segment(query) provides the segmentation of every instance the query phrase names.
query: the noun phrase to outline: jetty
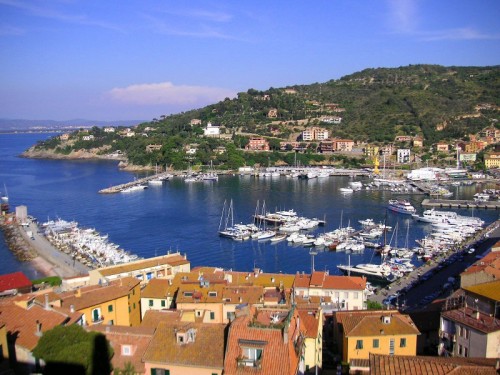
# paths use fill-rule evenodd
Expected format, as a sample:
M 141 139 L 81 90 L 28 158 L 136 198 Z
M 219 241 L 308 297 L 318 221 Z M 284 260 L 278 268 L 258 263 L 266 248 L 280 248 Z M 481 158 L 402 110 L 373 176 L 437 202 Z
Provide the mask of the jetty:
M 427 207 L 451 208 L 466 209 L 473 209 L 471 208 L 480 209 L 495 209 L 495 210 L 500 208 L 500 201 L 485 201 L 463 200 L 457 200 L 435 199 L 424 199 L 422 202 L 422 206 Z
M 151 180 L 159 178 L 164 178 L 166 179 L 173 174 L 170 172 L 164 172 L 162 173 L 156 174 L 149 176 L 137 179 L 133 181 L 126 183 L 118 185 L 112 186 L 99 190 L 99 194 L 113 194 L 118 193 L 125 189 L 135 186 L 146 184 Z

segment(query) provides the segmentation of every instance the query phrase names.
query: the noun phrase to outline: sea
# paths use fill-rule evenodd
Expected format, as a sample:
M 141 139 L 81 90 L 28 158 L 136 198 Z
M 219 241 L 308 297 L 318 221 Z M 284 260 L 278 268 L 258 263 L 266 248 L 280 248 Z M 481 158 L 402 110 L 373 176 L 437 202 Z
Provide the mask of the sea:
M 26 205 L 29 214 L 37 218 L 40 223 L 58 218 L 77 221 L 81 228 L 93 228 L 124 249 L 143 258 L 158 256 L 173 252 L 185 254 L 193 267 L 210 266 L 230 270 L 247 272 L 257 268 L 264 272 L 279 273 L 310 273 L 312 269 L 338 274 L 337 265 L 381 261 L 370 248 L 359 254 L 318 250 L 311 254 L 311 248 L 290 245 L 285 241 L 274 244 L 252 240 L 238 242 L 218 236 L 220 224 L 224 225 L 223 207 L 233 202 L 234 223 L 250 223 L 257 209 L 264 204 L 269 211 L 294 209 L 301 216 L 325 220 L 326 224 L 312 232 L 316 234 L 349 225 L 360 229 L 359 220 L 370 218 L 398 229 L 396 233 L 389 233 L 393 245 L 404 246 L 408 239 L 409 246 L 415 246 L 415 239 L 422 238 L 431 231 L 430 225 L 415 221 L 409 216 L 386 210 L 388 199 L 408 199 L 422 213 L 421 203 L 425 196 L 417 194 L 399 194 L 389 190 L 362 190 L 349 195 L 341 195 L 339 188 L 348 186 L 351 177 L 332 177 L 320 179 L 303 180 L 284 177 L 262 178 L 246 175 L 225 175 L 214 181 L 187 183 L 180 177 L 175 177 L 160 186 L 151 186 L 147 189 L 131 193 L 99 194 L 100 189 L 132 181 L 146 175 L 119 170 L 117 161 L 53 160 L 21 158 L 20 154 L 39 141 L 54 137 L 54 133 L 11 134 L 0 134 L 0 191 L 8 195 L 12 212 L 18 205 Z M 0 231 L 0 274 L 22 271 L 32 278 L 37 274 L 28 264 L 18 261 L 9 250 Z M 483 189 L 485 185 L 449 186 L 457 199 L 471 199 L 475 193 Z M 500 218 L 497 210 L 465 210 L 457 210 L 461 215 L 479 216 L 488 224 Z M 369 178 L 354 178 L 366 183 Z

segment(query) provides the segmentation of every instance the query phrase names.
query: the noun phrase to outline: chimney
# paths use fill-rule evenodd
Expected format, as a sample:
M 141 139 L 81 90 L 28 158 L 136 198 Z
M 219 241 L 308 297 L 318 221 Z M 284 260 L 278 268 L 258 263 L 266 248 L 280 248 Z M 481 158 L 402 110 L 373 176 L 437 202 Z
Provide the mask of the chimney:
M 476 310 L 475 315 L 476 313 L 476 320 L 479 320 L 480 316 L 480 314 L 479 310 Z
M 81 290 L 79 287 L 75 292 L 75 297 L 81 297 Z
M 76 312 L 75 311 L 74 305 L 70 305 L 70 312 L 72 313 Z
M 36 330 L 35 334 L 36 336 L 41 337 L 42 335 L 42 323 L 38 320 L 36 320 Z
M 50 308 L 49 300 L 49 296 L 50 295 L 46 294 L 44 296 L 44 308 L 45 310 L 49 310 Z

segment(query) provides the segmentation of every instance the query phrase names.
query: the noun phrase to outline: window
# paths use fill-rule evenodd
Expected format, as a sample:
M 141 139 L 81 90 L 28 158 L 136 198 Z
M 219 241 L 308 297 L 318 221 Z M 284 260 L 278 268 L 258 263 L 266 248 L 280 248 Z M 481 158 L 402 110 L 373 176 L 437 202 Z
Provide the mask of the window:
M 166 305 L 166 301 L 165 300 L 161 300 L 161 307 L 165 307 Z
M 344 292 L 344 298 L 347 299 L 349 298 L 349 292 Z
M 373 339 L 373 348 L 379 348 L 379 339 Z
M 92 310 L 92 322 L 100 322 L 98 321 L 102 320 L 100 307 Z
M 217 297 L 217 292 L 215 291 L 210 291 L 208 294 L 208 296 L 213 297 Z
M 359 293 L 358 292 L 354 292 L 353 297 L 354 299 L 358 299 L 359 297 Z
M 170 375 L 170 370 L 166 369 L 159 369 L 151 368 L 151 374 L 149 375 Z
M 149 307 L 153 307 L 154 303 L 154 302 L 151 298 L 149 301 Z
M 261 348 L 255 348 L 243 347 L 242 350 L 243 361 L 242 364 L 249 367 L 257 367 L 258 363 L 261 359 L 263 351 Z
M 210 319 L 213 320 L 215 319 L 215 313 L 214 312 L 210 312 Z
M 466 347 L 464 347 L 464 352 L 463 356 L 466 357 L 468 357 L 468 348 Z
M 184 296 L 187 297 L 192 297 L 193 296 L 193 292 L 184 292 Z
M 357 340 L 356 343 L 356 349 L 363 349 L 363 340 Z
M 340 297 L 340 293 L 339 292 L 335 292 L 335 298 L 338 300 Z
M 463 328 L 464 334 L 464 338 L 467 339 L 469 338 L 469 330 L 467 328 Z
M 131 346 L 129 345 L 122 345 L 121 348 L 121 355 L 126 356 L 131 356 L 132 354 Z
M 113 312 L 113 305 L 108 305 L 108 312 Z
M 133 309 L 136 309 L 136 305 L 134 301 L 133 305 Z
M 406 338 L 401 338 L 400 341 L 400 347 L 402 348 L 406 347 Z
M 390 355 L 394 355 L 395 341 L 392 337 L 390 340 L 389 353 Z

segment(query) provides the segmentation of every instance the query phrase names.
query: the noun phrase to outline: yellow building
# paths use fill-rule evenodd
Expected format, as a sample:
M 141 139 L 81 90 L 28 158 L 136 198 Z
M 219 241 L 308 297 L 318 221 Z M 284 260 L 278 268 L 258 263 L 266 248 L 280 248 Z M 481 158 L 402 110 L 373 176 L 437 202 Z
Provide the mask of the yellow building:
M 360 359 L 369 359 L 370 353 L 376 354 L 401 355 L 415 356 L 417 347 L 417 337 L 420 333 L 409 316 L 401 314 L 396 310 L 385 310 L 381 311 L 357 311 L 337 312 L 335 315 L 336 339 L 341 349 L 343 361 L 349 362 Z
M 141 321 L 140 292 L 140 280 L 130 277 L 126 277 L 99 285 L 89 286 L 80 288 L 75 291 L 67 292 L 60 295 L 61 301 L 61 306 L 68 308 L 72 311 L 77 311 L 83 314 L 83 320 L 84 324 L 92 325 L 97 324 L 104 324 L 126 326 L 138 326 Z
M 317 368 L 319 371 L 322 367 L 323 343 L 322 333 L 323 327 L 323 310 L 320 308 L 316 309 L 297 309 L 300 318 L 300 322 L 303 326 L 304 330 L 304 363 L 306 372 L 315 373 Z
M 7 330 L 5 324 L 1 323 L 0 324 L 0 356 L 1 354 L 0 362 L 4 359 L 5 359 L 9 357 L 8 353 L 7 338 Z
M 485 165 L 487 169 L 498 168 L 500 167 L 500 152 L 493 152 L 486 155 L 485 154 L 484 161 Z

